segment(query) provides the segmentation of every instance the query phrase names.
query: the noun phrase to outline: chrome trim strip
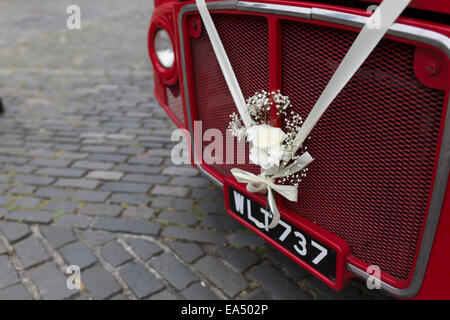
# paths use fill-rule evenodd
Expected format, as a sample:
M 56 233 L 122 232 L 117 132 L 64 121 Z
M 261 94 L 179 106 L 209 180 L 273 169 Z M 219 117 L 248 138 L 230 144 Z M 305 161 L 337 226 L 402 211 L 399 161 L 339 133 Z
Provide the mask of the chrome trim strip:
M 429 212 L 425 224 L 424 235 L 420 247 L 418 259 L 414 270 L 414 274 L 409 287 L 404 289 L 398 289 L 384 282 L 380 283 L 384 290 L 396 296 L 406 298 L 414 296 L 420 289 L 426 269 L 441 211 L 445 194 L 450 167 L 450 100 L 447 113 L 444 123 L 444 130 L 442 144 Z M 235 0 L 236 1 L 226 1 L 208 2 L 207 7 L 212 10 L 233 9 L 244 11 L 269 13 L 331 22 L 360 28 L 365 24 L 367 17 L 316 8 L 309 9 L 305 8 Z M 436 32 L 403 24 L 396 23 L 388 30 L 388 34 L 407 39 L 431 45 L 442 50 L 450 57 L 450 39 L 444 35 Z M 181 8 L 178 20 L 178 25 L 180 37 L 180 51 L 184 52 L 184 44 L 182 19 L 185 13 L 191 11 L 197 11 L 196 4 L 187 4 Z M 193 132 L 188 88 L 184 85 L 186 106 L 188 113 L 189 128 L 193 140 Z M 369 274 L 349 263 L 347 267 L 349 271 L 364 279 L 369 278 Z M 185 55 L 181 54 L 183 77 L 183 82 L 187 84 L 187 75 Z M 201 171 L 222 187 L 222 183 L 198 165 Z M 194 163 L 198 163 L 194 149 Z
M 262 3 L 241 1 L 237 1 L 237 9 L 243 11 L 258 12 L 263 13 L 276 14 L 280 14 L 288 16 L 298 17 L 300 18 L 311 19 L 311 9 L 302 7 L 294 7 L 286 5 L 281 5 Z

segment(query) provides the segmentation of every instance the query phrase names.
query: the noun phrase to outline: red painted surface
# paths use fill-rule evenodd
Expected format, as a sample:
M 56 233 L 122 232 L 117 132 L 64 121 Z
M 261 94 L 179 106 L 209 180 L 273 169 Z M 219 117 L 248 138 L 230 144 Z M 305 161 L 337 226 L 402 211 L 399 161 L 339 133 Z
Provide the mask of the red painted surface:
M 156 0 L 155 7 L 157 7 L 153 15 L 149 35 L 149 41 L 155 27 L 163 25 L 168 27 L 176 49 L 176 76 L 169 77 L 163 72 L 155 72 L 155 95 L 163 107 L 178 126 L 187 128 L 187 118 L 186 109 L 181 113 L 184 117 L 177 114 L 168 102 L 166 86 L 171 85 L 179 85 L 179 97 L 171 97 L 171 101 L 184 102 L 184 87 L 188 85 L 192 119 L 199 119 L 196 108 L 196 99 L 192 85 L 194 81 L 192 72 L 188 72 L 188 83 L 183 83 L 181 75 L 179 39 L 177 21 L 179 9 L 184 5 L 192 2 L 160 1 Z M 450 298 L 450 192 L 448 187 L 428 267 L 422 287 L 416 298 Z M 430 88 L 444 88 L 448 90 L 448 58 L 443 58 L 443 54 L 436 54 L 436 50 L 421 44 L 416 51 L 414 70 L 418 80 Z M 305 228 L 321 239 L 326 238 L 330 246 L 337 247 L 345 261 L 350 261 L 361 269 L 365 269 L 368 264 L 355 257 L 349 250 L 345 249 L 345 241 L 288 209 L 281 204 L 281 211 L 282 217 L 301 228 Z M 286 250 L 275 243 L 273 245 L 333 288 L 338 289 L 347 282 L 350 275 L 343 270 L 339 270 L 339 283 L 333 283 L 316 272 Z M 281 67 L 282 58 L 277 47 L 281 44 L 269 39 L 268 52 L 270 74 L 277 74 Z M 366 11 L 312 3 L 313 2 L 263 1 L 258 2 L 265 2 L 309 7 L 313 6 L 322 8 L 363 15 L 367 15 Z M 406 18 L 400 18 L 397 22 L 411 25 L 450 35 L 450 28 L 438 24 Z M 247 193 L 232 178 L 225 179 L 225 171 L 206 165 L 201 165 L 204 169 L 216 177 L 219 181 L 232 184 L 248 196 L 262 202 L 262 197 Z M 415 1 L 410 5 L 415 8 L 449 13 L 447 1 Z M 400 288 L 407 287 L 410 279 L 400 281 L 386 273 L 382 273 L 382 279 L 394 286 Z M 190 37 L 185 37 L 184 41 L 187 70 L 192 70 L 191 41 Z M 257 13 L 253 15 L 266 17 L 271 28 L 280 32 L 278 16 Z M 281 77 L 270 77 L 269 90 L 280 88 L 282 83 Z M 187 29 L 194 21 L 199 21 L 198 16 L 186 14 L 184 22 Z M 235 218 L 258 233 L 259 232 L 235 215 L 230 213 Z M 199 30 L 189 30 L 190 36 L 198 37 Z M 254 13 L 230 11 L 234 15 L 239 14 L 252 15 Z M 326 26 L 333 26 L 333 24 L 315 21 L 314 23 Z M 357 31 L 352 27 L 341 27 L 346 30 Z M 246 170 L 256 170 L 256 166 L 249 166 Z M 272 40 L 281 38 L 271 33 Z M 417 45 L 417 43 L 402 40 L 407 44 Z M 443 131 L 441 125 L 439 144 L 442 138 Z M 219 117 L 228 118 L 229 113 L 224 114 Z M 435 178 L 435 172 L 433 172 L 433 182 Z M 445 100 L 448 101 L 448 91 Z M 150 58 L 154 54 L 150 51 Z M 151 61 L 155 64 L 154 57 Z

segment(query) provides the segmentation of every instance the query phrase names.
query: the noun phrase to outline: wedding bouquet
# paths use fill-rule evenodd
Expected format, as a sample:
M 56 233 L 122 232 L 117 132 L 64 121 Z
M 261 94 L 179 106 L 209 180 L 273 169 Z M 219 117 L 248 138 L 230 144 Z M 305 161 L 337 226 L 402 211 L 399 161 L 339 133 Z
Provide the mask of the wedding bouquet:
M 307 165 L 313 160 L 307 151 L 307 146 L 297 146 L 295 142 L 297 134 L 303 123 L 301 116 L 294 112 L 288 112 L 291 103 L 289 97 L 283 95 L 278 91 L 267 92 L 263 90 L 246 100 L 245 111 L 250 117 L 250 125 L 244 126 L 238 114 L 234 113 L 230 115 L 231 120 L 228 127 L 232 134 L 240 140 L 244 138 L 250 145 L 249 160 L 262 168 L 261 174 L 257 176 L 251 173 L 235 168 L 230 171 L 239 182 L 247 183 L 247 191 L 252 192 L 269 192 L 268 202 L 274 216 L 271 225 L 262 227 L 273 227 L 278 223 L 279 215 L 272 192 L 272 189 L 291 201 L 297 201 L 298 185 L 306 175 L 308 170 Z M 271 117 L 271 108 L 276 109 L 276 118 Z M 276 124 L 283 123 L 284 131 Z M 275 184 L 277 179 L 284 185 Z

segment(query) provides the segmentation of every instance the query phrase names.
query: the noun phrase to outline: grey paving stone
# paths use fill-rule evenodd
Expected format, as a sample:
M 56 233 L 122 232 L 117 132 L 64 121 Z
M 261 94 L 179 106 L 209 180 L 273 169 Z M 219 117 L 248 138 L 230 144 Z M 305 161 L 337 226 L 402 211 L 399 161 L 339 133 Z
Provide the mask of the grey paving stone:
M 67 227 L 74 227 L 82 229 L 86 229 L 91 223 L 93 219 L 90 217 L 74 214 L 65 214 L 55 221 L 56 226 L 57 225 Z
M 218 229 L 223 230 L 232 230 L 243 229 L 242 225 L 232 218 L 233 217 L 221 215 L 209 214 L 203 218 L 200 224 L 200 226 L 201 226 Z
M 81 177 L 85 174 L 86 170 L 75 169 L 63 168 L 65 169 L 57 168 L 44 168 L 36 171 L 35 174 L 40 175 L 45 175 L 58 177 L 77 178 Z
M 37 176 L 25 175 L 18 175 L 13 178 L 13 181 L 16 182 L 27 184 L 36 185 L 49 185 L 55 181 L 55 178 Z
M 116 235 L 114 234 L 102 232 L 98 232 L 92 231 L 88 230 L 90 231 L 86 231 L 82 234 L 83 238 L 87 240 L 90 245 L 94 247 L 103 245 L 104 244 L 112 240 L 116 239 Z
M 216 294 L 215 294 L 209 289 L 203 286 L 199 283 L 195 283 L 182 291 L 182 295 L 188 300 L 219 300 L 219 299 Z
M 7 196 L 0 196 L 0 205 L 4 205 L 11 201 L 12 199 L 11 197 Z
M 6 254 L 7 252 L 6 248 L 4 248 L 4 247 L 1 243 L 0 245 L 0 255 Z
M 128 163 L 133 164 L 155 165 L 159 165 L 163 162 L 163 158 L 157 157 L 140 156 L 136 157 L 131 157 L 128 161 Z M 142 152 L 137 153 L 127 153 L 130 154 L 137 154 L 142 153 L 143 149 L 137 150 Z M 133 151 L 137 149 L 132 149 L 128 151 Z
M 245 246 L 256 247 L 261 246 L 265 244 L 264 240 L 258 236 L 253 234 L 239 233 L 235 233 L 230 236 L 229 241 L 230 244 L 241 245 Z
M 152 185 L 138 183 L 120 182 L 109 182 L 102 185 L 101 190 L 113 191 L 120 192 L 141 193 L 147 193 Z
M 73 200 L 81 201 L 94 202 L 103 202 L 109 197 L 111 193 L 110 192 L 92 191 L 82 190 L 78 190 L 73 194 L 72 199 Z
M 101 254 L 105 260 L 109 263 L 114 267 L 117 267 L 131 260 L 132 260 L 132 256 L 126 252 L 120 244 L 116 242 L 113 242 L 101 248 Z
M 121 164 L 116 167 L 115 170 L 122 172 L 131 173 L 154 174 L 158 174 L 160 173 L 162 169 L 158 166 L 139 165 L 135 165 Z
M 89 157 L 89 160 L 96 161 L 103 161 L 115 163 L 120 163 L 124 162 L 127 158 L 128 157 L 123 155 L 109 154 L 99 153 L 95 153 Z
M 193 207 L 194 203 L 194 200 L 188 199 L 178 198 L 168 197 L 158 196 L 152 201 L 151 206 L 154 208 L 160 208 L 167 209 L 171 208 L 173 209 L 188 210 Z
M 193 215 L 186 212 L 170 211 L 164 211 L 158 216 L 158 220 L 170 222 L 176 224 L 187 225 L 192 226 L 196 224 L 197 222 L 197 217 Z
M 108 231 L 117 232 L 121 232 L 139 234 L 143 234 L 154 235 L 158 234 L 162 226 L 158 223 L 150 222 L 139 220 L 131 220 L 108 218 L 98 218 L 92 227 L 94 229 L 104 230 Z
M 153 209 L 149 208 L 135 207 L 129 207 L 124 211 L 122 215 L 123 217 L 132 218 L 137 218 L 147 220 L 153 217 L 155 213 Z
M 167 186 L 157 185 L 152 189 L 151 193 L 155 195 L 163 195 L 170 196 L 185 197 L 189 193 L 189 189 L 185 187 L 177 186 Z
M 1 219 L 5 216 L 8 211 L 8 209 L 6 208 L 1 208 L 0 206 L 0 219 Z
M 0 193 L 6 193 L 6 192 L 10 186 L 9 184 L 4 183 L 0 183 Z
M 11 203 L 12 206 L 16 206 L 26 208 L 34 208 L 38 206 L 42 201 L 42 199 L 31 197 L 21 197 Z
M 113 146 L 100 146 L 96 145 L 94 146 L 86 146 L 82 147 L 81 151 L 84 152 L 95 152 L 108 153 L 117 151 L 118 148 Z
M 91 268 L 84 270 L 82 274 L 82 281 L 91 295 L 93 299 L 98 300 L 102 300 L 107 298 L 123 290 L 113 275 L 108 272 L 102 267 L 97 265 Z
M 195 268 L 204 275 L 215 285 L 226 294 L 231 297 L 237 296 L 240 292 L 248 287 L 247 281 L 242 278 L 240 274 L 232 270 L 226 266 L 219 260 L 212 256 L 206 256 L 201 259 L 195 263 Z
M 69 198 L 73 191 L 69 190 L 66 190 L 59 188 L 40 187 L 37 191 L 35 195 L 41 197 L 48 198 L 65 199 Z
M 56 265 L 52 262 L 47 262 L 39 266 L 30 270 L 29 274 L 32 280 L 38 288 L 41 295 L 45 300 L 56 300 L 65 299 L 77 294 L 80 290 L 71 290 L 67 289 L 66 284 L 66 276 L 61 272 L 57 269 Z
M 54 146 L 53 149 L 59 151 L 76 151 L 80 149 L 80 146 L 76 144 L 58 144 Z
M 33 237 L 29 237 L 21 241 L 14 245 L 14 249 L 21 260 L 24 267 L 26 269 L 39 264 L 50 258 L 43 246 L 37 238 Z
M 69 244 L 63 248 L 59 249 L 59 251 L 68 265 L 76 265 L 83 269 L 90 266 L 98 261 L 96 257 L 89 247 L 84 244 L 80 242 L 74 242 L 76 243 Z
M 28 174 L 34 171 L 37 168 L 34 166 L 27 166 L 29 165 L 22 166 L 10 165 L 6 165 L 2 170 L 2 171 L 7 172 L 11 172 Z
M 269 295 L 262 290 L 261 289 L 257 289 L 257 290 L 251 292 L 243 297 L 242 296 L 242 300 L 273 300 Z
M 212 183 L 207 179 L 202 177 L 175 177 L 171 180 L 171 184 L 176 186 L 181 185 L 181 186 L 198 187 L 206 187 Z
M 171 242 L 170 246 L 177 254 L 179 256 L 185 261 L 188 263 L 192 263 L 200 257 L 204 255 L 204 251 L 198 245 L 194 243 L 176 242 Z
M 227 213 L 223 201 L 219 202 L 207 201 L 201 201 L 199 204 L 197 209 L 202 212 L 211 213 L 222 214 L 226 215 Z
M 155 255 L 163 251 L 163 249 L 157 245 L 158 244 L 143 239 L 135 238 L 125 238 L 126 242 L 130 245 L 138 256 L 145 261 L 149 259 Z
M 195 241 L 200 242 L 210 243 L 214 244 L 223 243 L 226 241 L 226 234 L 218 231 L 201 230 L 189 228 L 183 228 L 171 226 L 168 226 L 163 232 L 162 236 L 178 239 Z
M 145 297 L 164 288 L 164 284 L 159 280 L 154 277 L 149 271 L 139 264 L 135 263 L 127 266 L 123 268 L 119 271 L 120 275 L 130 288 L 136 296 L 140 299 Z
M 240 248 L 239 249 L 235 248 L 221 247 L 221 246 L 216 248 L 216 252 L 221 256 L 229 263 L 239 272 L 243 272 L 252 266 L 256 264 L 260 260 L 258 255 L 248 249 Z
M 167 290 L 164 290 L 160 292 L 153 295 L 148 299 L 152 300 L 179 300 L 179 299 L 176 295 L 172 293 Z
M 25 195 L 29 195 L 33 193 L 36 188 L 35 186 L 31 186 L 21 185 L 22 186 L 17 186 L 8 191 L 12 194 Z
M 56 215 L 52 212 L 39 210 L 40 211 L 24 210 L 17 210 L 10 212 L 7 216 L 7 220 L 22 222 L 37 223 L 48 224 L 52 222 L 55 216 Z
M 100 204 L 88 203 L 81 209 L 81 213 L 84 214 L 91 215 L 104 216 L 117 217 L 123 209 L 121 206 L 116 205 Z
M 123 177 L 122 181 L 138 182 L 150 184 L 163 184 L 167 183 L 170 178 L 166 176 L 159 175 L 155 175 L 135 174 L 128 174 Z
M 0 300 L 32 300 L 32 296 L 31 295 L 28 291 L 23 284 L 17 284 L 1 290 L 0 291 Z
M 76 188 L 91 189 L 95 189 L 100 183 L 100 182 L 96 180 L 84 179 L 58 179 L 58 180 L 54 185 L 58 187 L 71 187 Z
M 64 152 L 59 154 L 58 157 L 62 159 L 66 159 L 75 160 L 85 159 L 88 155 L 88 153 L 72 152 L 66 151 Z
M 52 200 L 43 207 L 44 210 L 56 212 L 57 211 L 62 211 L 68 213 L 72 213 L 76 211 L 78 207 L 78 204 L 74 202 L 62 200 Z
M 172 285 L 179 290 L 181 290 L 194 281 L 198 280 L 198 277 L 189 269 L 181 263 L 172 255 L 168 253 L 164 253 L 151 259 L 149 263 L 160 275 Z
M 59 227 L 51 226 L 41 226 L 40 229 L 41 233 L 52 246 L 53 248 L 57 249 L 64 245 L 65 245 L 76 240 L 76 238 L 72 230 L 68 228 Z
M 108 171 L 91 171 L 86 177 L 86 178 L 91 179 L 107 180 L 111 180 L 115 181 L 120 180 L 123 175 L 123 173 L 122 172 Z
M 71 162 L 70 160 L 50 159 L 33 159 L 30 163 L 31 165 L 45 167 L 67 167 Z
M 0 232 L 6 237 L 8 241 L 13 243 L 21 239 L 22 239 L 31 234 L 31 231 L 29 227 L 25 224 L 21 223 L 10 222 L 6 222 L 0 221 Z
M 184 167 L 172 166 L 173 167 L 168 167 L 163 170 L 162 174 L 169 175 L 188 176 L 197 176 L 199 173 L 197 169 Z
M 196 188 L 194 189 L 193 189 L 191 193 L 191 197 L 195 198 L 208 199 L 223 199 L 223 191 L 217 188 L 212 189 Z
M 143 194 L 122 193 L 114 193 L 109 200 L 110 203 L 115 203 L 137 205 L 147 205 L 151 200 L 151 198 Z
M 9 261 L 7 256 L 1 254 L 0 259 L 0 275 L 1 273 L 0 282 L 0 289 L 7 287 L 20 282 L 20 280 L 16 272 Z M 2 290 L 0 290 L 1 294 Z
M 248 273 L 248 278 L 253 280 L 261 284 L 264 289 L 272 294 L 275 299 L 290 300 L 307 300 L 312 299 L 309 293 L 303 291 L 299 288 L 290 280 L 279 271 L 271 266 L 267 265 L 263 265 L 255 268 Z

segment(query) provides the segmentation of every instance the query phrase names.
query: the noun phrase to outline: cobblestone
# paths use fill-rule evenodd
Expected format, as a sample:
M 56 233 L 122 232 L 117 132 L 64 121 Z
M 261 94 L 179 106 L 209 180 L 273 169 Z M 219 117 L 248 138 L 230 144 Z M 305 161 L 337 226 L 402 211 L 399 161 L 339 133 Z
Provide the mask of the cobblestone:
M 120 274 L 130 288 L 138 298 L 143 298 L 151 294 L 160 290 L 164 287 L 163 283 L 157 279 L 145 268 L 139 264 L 132 264 L 127 266 L 120 270 Z
M 191 283 L 199 278 L 189 269 L 177 260 L 169 253 L 164 253 L 160 255 L 151 259 L 149 263 L 155 270 L 171 284 L 176 288 L 180 290 L 184 288 Z

